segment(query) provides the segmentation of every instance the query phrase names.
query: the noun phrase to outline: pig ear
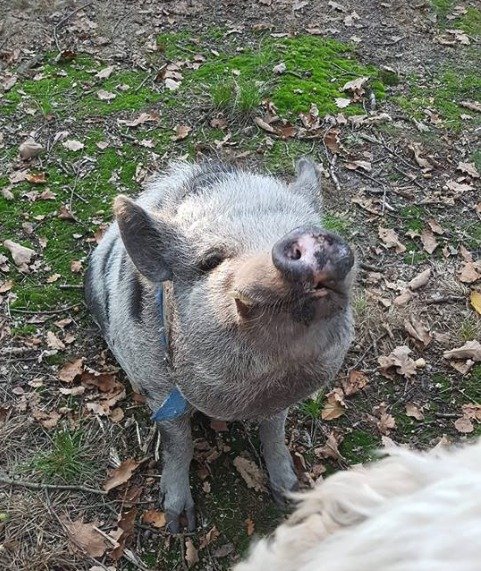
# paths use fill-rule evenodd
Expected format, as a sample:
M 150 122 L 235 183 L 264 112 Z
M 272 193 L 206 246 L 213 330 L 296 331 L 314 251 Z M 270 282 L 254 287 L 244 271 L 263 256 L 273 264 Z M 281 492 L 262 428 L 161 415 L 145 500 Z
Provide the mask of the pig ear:
M 321 170 L 319 166 L 315 164 L 312 160 L 306 157 L 302 157 L 297 161 L 296 168 L 297 177 L 294 182 L 290 185 L 290 189 L 297 193 L 305 195 L 320 202 L 321 198 Z
M 150 215 L 139 205 L 124 195 L 119 195 L 114 201 L 114 210 L 123 242 L 130 257 L 140 273 L 153 282 L 160 282 L 172 279 L 172 272 L 166 256 L 166 244 L 171 233 L 168 225 L 161 220 Z

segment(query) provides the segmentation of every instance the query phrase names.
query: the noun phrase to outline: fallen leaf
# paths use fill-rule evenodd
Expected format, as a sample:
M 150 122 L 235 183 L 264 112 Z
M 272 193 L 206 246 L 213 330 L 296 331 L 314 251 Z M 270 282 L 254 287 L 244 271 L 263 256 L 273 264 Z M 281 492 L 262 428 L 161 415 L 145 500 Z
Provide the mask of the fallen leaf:
M 229 430 L 226 422 L 214 419 L 211 419 L 210 424 L 211 429 L 215 431 L 216 432 L 226 432 Z
M 118 529 L 111 531 L 110 535 L 116 540 L 117 546 L 109 553 L 109 557 L 115 561 L 121 558 L 124 553 L 126 544 L 133 534 L 137 514 L 137 510 L 135 507 L 122 513 L 118 523 Z
M 75 261 L 75 260 L 71 262 L 70 269 L 73 273 L 78 273 L 82 271 L 82 262 L 80 261 Z
M 428 229 L 424 229 L 421 234 L 421 241 L 423 245 L 424 250 L 430 254 L 432 254 L 436 248 L 437 248 L 438 244 L 432 230 Z
M 78 151 L 84 148 L 84 144 L 77 140 L 69 139 L 63 142 L 62 141 L 62 146 L 67 149 L 73 151 Z
M 443 353 L 443 357 L 447 359 L 471 359 L 476 362 L 481 361 L 481 346 L 480 342 L 476 340 L 472 340 L 467 342 L 461 347 L 450 350 Z
M 46 279 L 46 283 L 53 283 L 57 281 L 61 276 L 60 274 L 56 273 L 57 274 L 53 274 Z
M 442 235 L 446 232 L 445 231 L 435 219 L 431 219 L 427 221 L 427 222 L 431 230 L 436 234 Z
M 56 426 L 61 416 L 58 412 L 52 411 L 48 413 L 41 410 L 37 409 L 32 412 L 33 418 L 39 422 L 45 429 L 50 430 Z
M 196 563 L 199 561 L 198 553 L 191 539 L 188 536 L 185 540 L 185 561 L 187 564 L 188 568 L 192 567 Z
M 11 290 L 13 286 L 13 281 L 9 280 L 8 281 L 0 282 L 0 293 L 5 293 Z
M 328 434 L 325 445 L 322 447 L 318 447 L 314 449 L 314 453 L 321 458 L 331 458 L 335 460 L 342 460 L 343 457 L 339 450 L 339 446 L 342 442 L 343 438 L 343 434 L 332 431 Z
M 177 81 L 171 78 L 166 78 L 164 84 L 165 82 L 165 86 L 171 91 L 175 91 L 180 87 L 181 83 L 180 81 Z
M 446 183 L 446 187 L 450 190 L 451 190 L 458 194 L 461 194 L 465 192 L 473 190 L 473 186 L 470 184 L 463 183 L 459 183 L 453 180 L 451 180 Z
M 192 130 L 193 129 L 189 126 L 185 125 L 177 125 L 175 129 L 175 135 L 171 137 L 171 140 L 176 141 L 182 140 L 186 138 Z
M 351 101 L 351 99 L 343 98 L 335 98 L 335 102 L 337 107 L 340 108 L 345 108 L 350 105 Z
M 396 306 L 400 306 L 405 305 L 411 301 L 414 296 L 413 295 L 413 294 L 409 288 L 405 288 L 405 289 L 401 291 L 400 295 L 397 296 L 393 301 L 393 302 Z
M 404 326 L 407 332 L 415 339 L 419 341 L 426 347 L 429 345 L 432 340 L 432 337 L 430 333 L 428 328 L 419 320 L 413 315 L 411 315 L 410 318 L 404 321 Z
M 460 162 L 456 168 L 456 170 L 458 170 L 468 175 L 473 178 L 480 178 L 480 175 L 478 171 L 474 162 L 470 163 L 468 163 Z
M 326 134 L 323 139 L 326 146 L 333 154 L 339 154 L 341 151 L 339 136 L 339 129 L 330 129 Z
M 107 546 L 103 537 L 96 528 L 95 523 L 84 523 L 81 519 L 73 522 L 62 521 L 68 533 L 69 538 L 77 548 L 93 557 L 102 557 L 107 549 Z
M 28 265 L 36 254 L 34 250 L 23 246 L 10 240 L 5 240 L 3 243 L 4 247 L 10 251 L 13 260 L 16 265 L 20 267 Z
M 399 238 L 395 230 L 386 228 L 379 227 L 378 234 L 379 232 L 379 236 L 384 243 L 387 248 L 395 248 L 396 253 L 402 253 L 406 251 L 406 247 L 399 241 Z
M 467 418 L 481 422 L 481 404 L 469 403 L 462 406 L 463 415 Z
M 372 165 L 370 162 L 366 161 L 358 160 L 357 160 L 346 163 L 345 167 L 351 170 L 356 170 L 359 168 L 369 173 L 372 169 Z
M 109 101 L 114 99 L 115 97 L 116 99 L 116 94 L 109 92 L 105 90 L 101 89 L 102 90 L 97 91 L 97 96 L 100 100 Z
M 249 518 L 245 520 L 247 537 L 248 536 L 252 536 L 255 530 L 255 525 L 254 521 L 250 518 Z
M 83 368 L 83 364 L 84 358 L 79 358 L 74 361 L 68 363 L 63 367 L 59 370 L 58 377 L 60 381 L 69 383 L 73 381 L 77 376 L 81 375 Z
M 121 463 L 119 467 L 115 469 L 111 472 L 109 477 L 103 485 L 103 489 L 107 492 L 117 487 L 122 485 L 128 481 L 131 477 L 133 473 L 137 468 L 141 464 L 133 459 L 127 459 Z
M 155 113 L 147 113 L 143 112 L 136 119 L 130 120 L 126 120 L 118 119 L 117 122 L 122 125 L 130 127 L 135 127 L 143 124 L 147 122 L 155 122 L 159 120 L 159 114 L 154 112 Z
M 422 411 L 418 406 L 413 403 L 407 403 L 405 409 L 406 407 L 406 415 L 420 421 L 424 419 L 424 415 Z
M 339 389 L 335 389 L 331 391 L 326 395 L 327 401 L 322 410 L 321 415 L 322 420 L 330 421 L 338 418 L 344 414 L 346 410 L 344 404 L 342 396 L 342 391 Z
M 254 117 L 254 123 L 261 129 L 272 134 L 275 134 L 276 132 L 275 128 L 273 127 L 262 119 L 262 118 L 258 117 Z
M 409 288 L 414 291 L 426 285 L 431 277 L 431 269 L 429 268 L 416 275 L 408 284 Z
M 267 491 L 265 484 L 266 480 L 265 474 L 263 472 L 255 463 L 250 460 L 240 456 L 238 456 L 234 459 L 233 463 L 239 473 L 246 483 L 248 488 L 252 488 L 256 491 L 261 492 Z
M 114 66 L 109 66 L 105 68 L 104 68 L 98 72 L 98 73 L 94 76 L 100 79 L 107 79 L 113 72 L 115 68 Z
M 364 87 L 370 77 L 363 76 L 347 82 L 341 89 L 341 91 L 350 91 L 354 93 L 358 97 L 365 93 Z
M 465 101 L 460 101 L 459 105 L 473 111 L 480 112 L 481 114 L 481 103 L 477 101 Z
M 50 348 L 60 350 L 64 350 L 65 348 L 65 344 L 51 331 L 47 331 L 46 337 L 47 343 L 47 344 Z
M 433 167 L 429 161 L 421 156 L 421 143 L 412 143 L 409 148 L 414 152 L 414 157 L 418 165 L 422 168 L 424 172 L 428 172 L 433 170 Z
M 387 412 L 387 408 L 386 403 L 382 402 L 377 406 L 373 408 L 373 413 L 377 418 L 377 426 L 381 434 L 388 435 L 390 431 L 396 428 L 396 424 L 395 420 L 393 416 Z
M 145 523 L 149 524 L 158 529 L 163 528 L 166 524 L 166 518 L 165 513 L 154 509 L 149 509 L 143 513 L 142 519 Z
M 396 347 L 388 356 L 380 356 L 378 360 L 382 374 L 387 373 L 389 368 L 395 367 L 398 373 L 409 378 L 416 374 L 416 368 L 414 360 L 409 357 L 412 352 L 406 345 Z
M 213 542 L 215 542 L 220 535 L 220 533 L 216 527 L 215 524 L 206 534 L 201 540 L 199 546 L 199 550 L 202 550 Z
M 454 425 L 457 431 L 464 434 L 473 432 L 474 430 L 474 426 L 470 419 L 469 419 L 465 417 L 460 417 L 462 418 L 458 418 L 455 422 Z
M 458 272 L 459 280 L 464 283 L 473 283 L 480 279 L 481 279 L 481 262 L 464 262 L 461 268 Z
M 472 306 L 476 311 L 477 313 L 481 315 L 481 293 L 477 291 L 472 291 L 470 295 L 470 302 Z M 1 290 L 0 288 L 0 292 L 1 294 Z
M 361 390 L 367 385 L 369 381 L 367 375 L 360 371 L 355 370 L 351 370 L 346 378 L 342 378 L 342 385 L 345 395 L 348 396 L 355 394 Z
M 21 144 L 19 147 L 19 152 L 20 156 L 23 160 L 27 160 L 36 157 L 44 150 L 42 145 L 36 142 L 32 139 L 29 139 Z
M 281 62 L 273 67 L 272 72 L 278 75 L 279 75 L 283 74 L 286 70 L 287 68 L 285 63 Z
M 222 558 L 227 556 L 231 554 L 234 550 L 234 545 L 231 543 L 226 543 L 214 551 L 213 556 L 216 558 Z
M 44 172 L 36 172 L 34 173 L 27 173 L 25 177 L 25 179 L 29 182 L 33 184 L 44 184 L 47 182 L 46 177 L 46 173 Z
M 84 386 L 75 386 L 77 387 L 67 388 L 61 387 L 59 388 L 59 392 L 64 395 L 75 396 L 79 396 L 85 393 L 85 389 L 86 390 Z

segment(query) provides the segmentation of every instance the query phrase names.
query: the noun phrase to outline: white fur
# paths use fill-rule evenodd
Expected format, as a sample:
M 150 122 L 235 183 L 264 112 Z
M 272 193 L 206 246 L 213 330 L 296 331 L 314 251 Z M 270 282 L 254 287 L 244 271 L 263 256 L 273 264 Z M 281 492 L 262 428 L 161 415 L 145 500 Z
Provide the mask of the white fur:
M 436 448 L 429 453 L 412 452 L 401 448 L 390 449 L 388 457 L 364 467 L 357 467 L 331 476 L 307 493 L 299 494 L 300 504 L 288 521 L 277 529 L 272 539 L 263 539 L 255 545 L 247 561 L 236 566 L 235 571 L 475 571 L 481 571 L 481 442 L 463 448 L 448 450 Z

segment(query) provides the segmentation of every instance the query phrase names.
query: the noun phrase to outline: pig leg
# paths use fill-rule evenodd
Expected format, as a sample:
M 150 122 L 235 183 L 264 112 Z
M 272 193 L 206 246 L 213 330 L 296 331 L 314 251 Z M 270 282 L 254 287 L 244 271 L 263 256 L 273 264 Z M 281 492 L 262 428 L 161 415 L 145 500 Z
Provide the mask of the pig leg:
M 195 511 L 189 483 L 189 468 L 193 453 L 193 446 L 189 413 L 173 420 L 159 422 L 158 427 L 162 438 L 163 452 L 163 468 L 161 480 L 161 491 L 168 529 L 172 533 L 178 533 L 180 529 L 179 517 L 184 510 L 186 514 L 188 531 L 192 532 L 195 528 Z
M 281 505 L 285 505 L 285 497 L 288 492 L 298 489 L 298 481 L 294 469 L 293 463 L 288 449 L 285 443 L 285 422 L 287 415 L 287 409 L 274 416 L 261 422 L 259 428 L 262 452 L 265 460 L 269 475 L 271 490 L 276 502 Z

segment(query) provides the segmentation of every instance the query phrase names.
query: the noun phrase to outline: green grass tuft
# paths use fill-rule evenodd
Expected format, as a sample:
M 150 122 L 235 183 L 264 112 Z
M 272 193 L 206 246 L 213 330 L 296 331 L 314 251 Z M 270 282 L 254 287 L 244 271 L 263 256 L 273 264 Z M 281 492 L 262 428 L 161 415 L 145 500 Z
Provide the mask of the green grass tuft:
M 32 458 L 28 464 L 27 469 L 39 475 L 43 481 L 50 482 L 79 483 L 89 480 L 96 471 L 95 467 L 95 463 L 90 457 L 89 450 L 86 437 L 83 431 L 70 431 L 66 430 L 57 432 L 53 435 L 50 450 L 39 452 Z

